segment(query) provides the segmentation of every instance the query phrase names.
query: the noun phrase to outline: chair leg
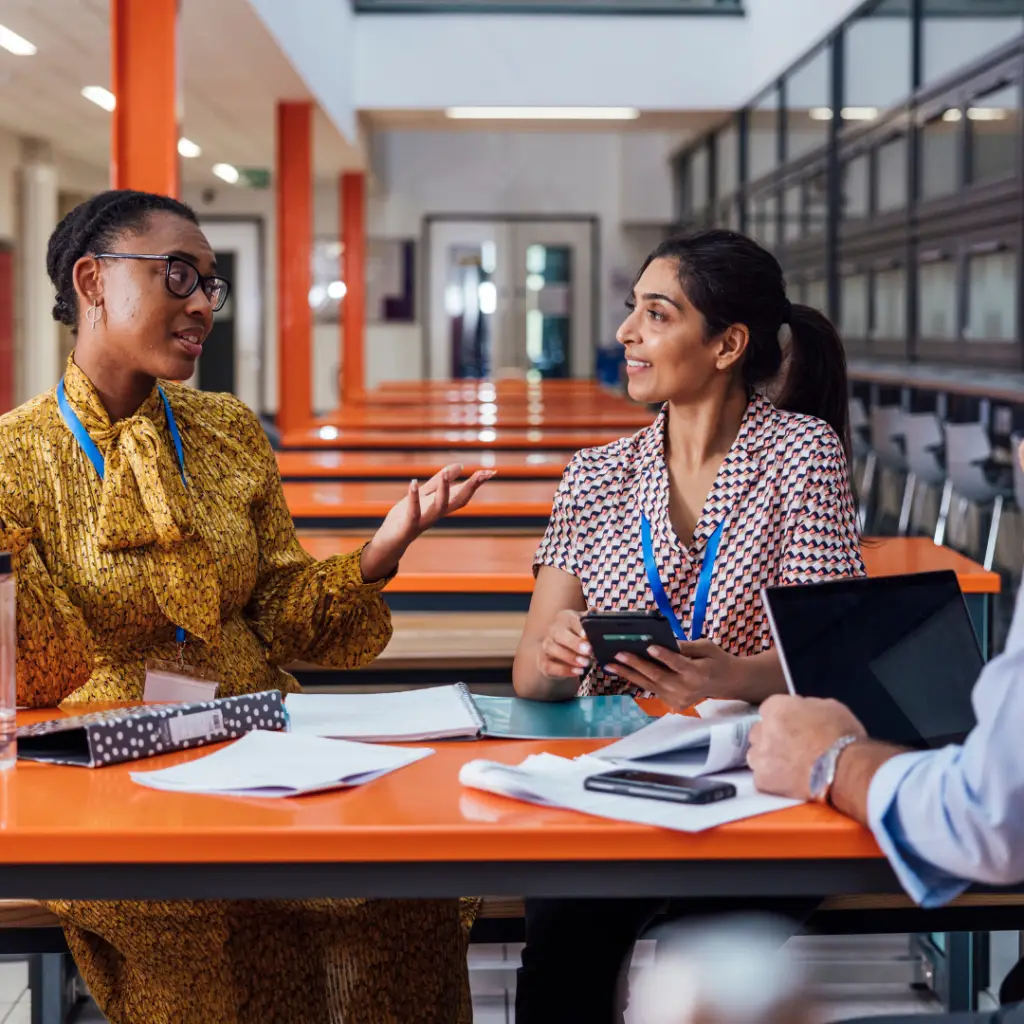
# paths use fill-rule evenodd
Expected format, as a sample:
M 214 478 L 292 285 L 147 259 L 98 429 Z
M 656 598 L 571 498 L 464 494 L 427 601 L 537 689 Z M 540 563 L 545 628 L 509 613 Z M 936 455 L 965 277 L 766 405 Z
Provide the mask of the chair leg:
M 860 501 L 857 516 L 858 528 L 862 534 L 866 532 L 872 505 L 877 461 L 874 451 L 869 451 L 865 459 L 864 472 L 862 479 Z
M 916 475 L 912 472 L 907 472 L 898 528 L 898 536 L 905 537 L 909 530 L 912 510 L 916 489 Z
M 29 961 L 29 985 L 31 1004 L 31 1024 L 65 1024 L 69 1009 L 66 990 L 65 954 L 61 953 L 34 954 Z
M 993 566 L 995 557 L 1004 499 L 1001 495 L 995 497 L 992 508 L 989 531 L 984 560 L 984 566 L 986 570 L 991 570 Z
M 938 517 L 934 537 L 934 543 L 940 547 L 944 544 L 946 535 L 953 491 L 952 481 L 947 478 L 943 486 Z

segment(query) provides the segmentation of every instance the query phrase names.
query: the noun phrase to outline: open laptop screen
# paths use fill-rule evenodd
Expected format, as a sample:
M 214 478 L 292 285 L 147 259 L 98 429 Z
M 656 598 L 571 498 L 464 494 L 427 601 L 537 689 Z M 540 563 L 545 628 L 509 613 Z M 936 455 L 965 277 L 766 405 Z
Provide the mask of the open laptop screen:
M 983 667 L 983 657 L 954 571 L 903 576 L 845 580 L 792 587 L 765 588 L 763 598 L 791 691 L 802 696 L 835 698 L 850 707 L 873 738 L 913 748 L 937 747 L 963 740 L 975 723 L 970 695 Z

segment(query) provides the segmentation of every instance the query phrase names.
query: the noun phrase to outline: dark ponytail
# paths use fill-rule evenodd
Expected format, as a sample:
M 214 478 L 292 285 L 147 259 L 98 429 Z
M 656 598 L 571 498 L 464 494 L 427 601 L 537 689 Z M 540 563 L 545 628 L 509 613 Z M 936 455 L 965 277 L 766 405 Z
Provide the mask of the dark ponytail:
M 805 305 L 789 303 L 782 270 L 776 258 L 749 237 L 727 230 L 711 230 L 666 240 L 650 255 L 641 273 L 656 259 L 669 259 L 678 263 L 680 283 L 688 299 L 705 319 L 709 338 L 718 336 L 735 323 L 747 326 L 750 339 L 742 367 L 743 381 L 748 388 L 770 390 L 777 408 L 821 418 L 834 429 L 849 454 L 848 391 L 845 354 L 837 330 L 823 314 Z M 787 323 L 791 337 L 788 358 L 784 360 L 779 331 Z

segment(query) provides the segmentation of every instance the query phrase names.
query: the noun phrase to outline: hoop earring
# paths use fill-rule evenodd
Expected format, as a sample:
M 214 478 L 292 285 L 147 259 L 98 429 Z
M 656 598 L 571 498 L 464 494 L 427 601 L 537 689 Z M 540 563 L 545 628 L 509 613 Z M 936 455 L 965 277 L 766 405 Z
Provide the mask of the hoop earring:
M 95 299 L 92 305 L 87 311 L 85 315 L 87 320 L 91 325 L 92 329 L 95 330 L 98 322 L 102 315 L 102 307 L 99 307 Z

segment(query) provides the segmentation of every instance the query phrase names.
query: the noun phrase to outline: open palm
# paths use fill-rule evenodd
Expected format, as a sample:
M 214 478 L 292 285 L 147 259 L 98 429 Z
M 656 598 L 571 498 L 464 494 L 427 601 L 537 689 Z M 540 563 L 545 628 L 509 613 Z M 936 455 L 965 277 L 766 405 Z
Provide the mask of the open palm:
M 411 543 L 445 516 L 466 506 L 481 486 L 496 475 L 494 471 L 477 471 L 466 481 L 453 485 L 464 468 L 457 463 L 445 467 L 421 486 L 415 480 L 410 483 L 407 493 L 388 513 L 382 525 L 364 550 L 362 564 L 364 579 L 380 579 L 392 572 Z

